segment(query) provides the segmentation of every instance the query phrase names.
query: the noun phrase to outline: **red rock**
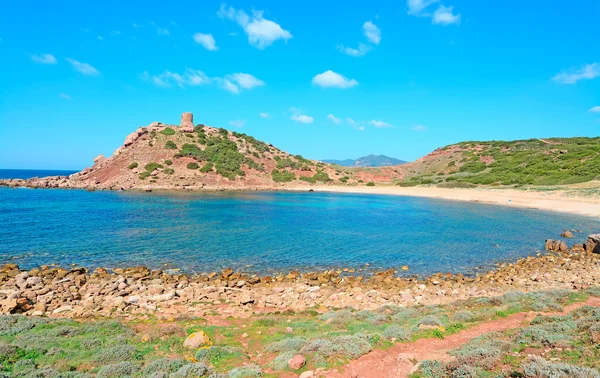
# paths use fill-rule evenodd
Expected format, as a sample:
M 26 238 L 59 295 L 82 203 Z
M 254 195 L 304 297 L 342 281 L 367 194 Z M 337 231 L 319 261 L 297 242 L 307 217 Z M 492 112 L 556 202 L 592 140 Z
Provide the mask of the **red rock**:
M 288 362 L 288 367 L 293 370 L 297 370 L 301 368 L 305 365 L 306 361 L 304 356 L 299 354 L 291 358 Z

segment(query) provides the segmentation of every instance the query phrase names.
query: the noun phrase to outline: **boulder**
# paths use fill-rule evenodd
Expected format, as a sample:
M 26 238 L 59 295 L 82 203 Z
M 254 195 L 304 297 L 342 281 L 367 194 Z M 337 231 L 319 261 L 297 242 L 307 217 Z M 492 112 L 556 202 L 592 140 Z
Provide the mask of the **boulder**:
M 124 143 L 124 147 L 130 146 L 131 145 L 140 137 L 146 133 L 148 133 L 146 129 L 142 127 L 127 136 Z
M 572 238 L 573 236 L 572 232 L 568 230 L 567 230 L 560 234 L 561 237 L 568 238 Z
M 299 377 L 300 378 L 313 378 L 315 377 L 314 372 L 309 370 L 302 373 Z
M 210 345 L 210 340 L 207 334 L 203 331 L 199 331 L 191 334 L 187 337 L 182 346 L 189 349 L 196 349 L 201 347 Z
M 301 368 L 305 365 L 306 361 L 305 357 L 299 354 L 294 356 L 288 361 L 288 367 L 293 370 L 297 370 Z
M 593 235 L 589 235 L 586 241 L 586 246 L 585 248 L 586 252 L 591 253 L 600 253 L 600 234 L 591 234 Z
M 94 165 L 98 165 L 104 163 L 107 159 L 102 153 L 92 160 L 94 161 Z
M 186 112 L 182 114 L 181 119 L 180 129 L 181 131 L 190 133 L 194 132 L 193 115 L 193 114 L 189 112 Z

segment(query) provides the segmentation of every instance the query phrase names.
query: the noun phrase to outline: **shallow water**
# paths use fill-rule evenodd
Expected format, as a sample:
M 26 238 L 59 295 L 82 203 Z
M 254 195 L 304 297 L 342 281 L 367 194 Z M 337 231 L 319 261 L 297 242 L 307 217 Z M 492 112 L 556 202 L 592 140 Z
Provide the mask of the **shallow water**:
M 600 221 L 591 218 L 473 203 L 454 202 L 434 199 L 393 196 L 325 193 L 147 193 L 70 190 L 0 189 L 0 263 L 13 262 L 27 268 L 47 264 L 117 267 L 143 264 L 152 267 L 177 267 L 189 272 L 210 271 L 229 266 L 247 271 L 266 273 L 296 269 L 324 269 L 334 267 L 363 268 L 368 263 L 369 269 L 410 266 L 410 274 L 431 274 L 439 271 L 472 274 L 477 268 L 486 269 L 501 261 L 510 261 L 535 253 L 541 249 L 545 238 L 555 238 L 565 229 L 581 229 L 572 242 L 582 242 L 586 235 L 600 229 Z

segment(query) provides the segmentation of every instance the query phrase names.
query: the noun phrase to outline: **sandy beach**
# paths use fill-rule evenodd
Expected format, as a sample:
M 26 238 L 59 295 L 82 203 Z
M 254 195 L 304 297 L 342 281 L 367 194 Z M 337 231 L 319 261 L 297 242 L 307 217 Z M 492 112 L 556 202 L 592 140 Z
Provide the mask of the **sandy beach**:
M 460 201 L 476 202 L 521 208 L 536 209 L 596 217 L 600 217 L 600 198 L 594 196 L 587 197 L 570 190 L 536 191 L 531 191 L 512 189 L 490 189 L 486 188 L 462 189 L 453 189 L 429 187 L 412 187 L 384 186 L 368 187 L 364 186 L 356 187 L 332 186 L 313 186 L 314 191 L 329 192 L 371 194 L 396 195 L 401 196 L 424 197 Z M 306 191 L 307 186 L 291 187 L 285 189 L 291 190 Z

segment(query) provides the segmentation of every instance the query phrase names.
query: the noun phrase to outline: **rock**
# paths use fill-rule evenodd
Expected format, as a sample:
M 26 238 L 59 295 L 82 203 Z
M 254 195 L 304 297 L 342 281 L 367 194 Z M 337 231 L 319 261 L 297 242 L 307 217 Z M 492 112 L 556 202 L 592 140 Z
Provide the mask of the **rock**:
M 138 139 L 143 135 L 147 133 L 147 130 L 144 128 L 140 128 L 135 131 L 127 136 L 124 143 L 123 147 L 127 147 L 131 145 Z
M 1 302 L 0 303 L 0 307 L 2 311 L 2 313 L 7 314 L 9 314 L 17 308 L 18 304 L 16 297 L 15 299 L 7 299 Z
M 207 334 L 203 331 L 199 331 L 191 334 L 187 337 L 182 346 L 189 349 L 197 349 L 197 348 L 210 345 L 210 340 Z
M 94 161 L 94 165 L 99 165 L 108 160 L 106 158 L 102 153 L 92 160 Z
M 53 311 L 53 314 L 59 314 L 61 313 L 73 311 L 73 307 L 68 305 L 64 306 L 57 308 Z
M 294 356 L 288 361 L 288 367 L 293 370 L 297 370 L 301 368 L 305 365 L 306 361 L 305 357 L 303 355 L 299 354 Z
M 567 230 L 560 234 L 561 237 L 568 238 L 572 238 L 573 236 L 572 232 L 568 230 Z
M 228 279 L 233 273 L 233 272 L 232 268 L 227 268 L 222 271 L 222 276 L 224 279 Z
M 313 378 L 315 377 L 314 372 L 309 370 L 302 373 L 299 377 L 300 378 Z
M 194 132 L 193 115 L 192 113 L 186 112 L 182 114 L 181 119 L 180 130 L 184 132 L 190 133 Z
M 589 235 L 586 241 L 586 246 L 585 248 L 586 252 L 591 253 L 600 253 L 600 234 L 591 234 L 593 235 Z
M 401 267 L 401 270 L 404 271 L 408 271 L 409 269 L 409 267 L 405 265 Z

